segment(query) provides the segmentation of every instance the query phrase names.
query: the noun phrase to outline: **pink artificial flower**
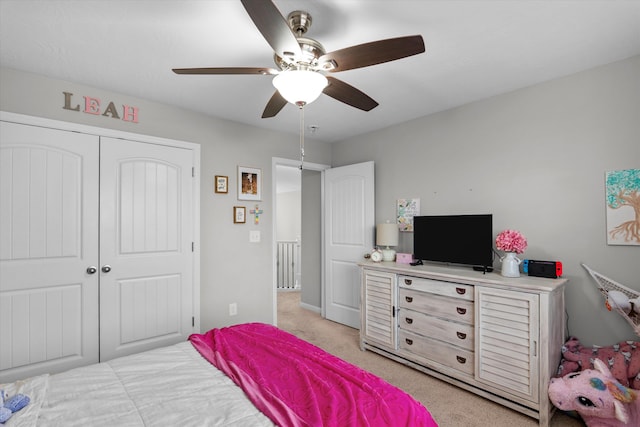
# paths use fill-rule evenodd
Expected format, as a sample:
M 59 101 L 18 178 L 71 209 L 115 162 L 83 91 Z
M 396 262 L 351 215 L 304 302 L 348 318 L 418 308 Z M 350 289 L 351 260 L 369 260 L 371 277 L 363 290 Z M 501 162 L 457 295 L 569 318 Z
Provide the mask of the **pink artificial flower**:
M 525 237 L 519 232 L 514 230 L 505 230 L 499 234 L 496 239 L 496 248 L 503 251 L 510 252 L 514 252 L 520 254 L 524 252 L 527 247 L 527 241 Z

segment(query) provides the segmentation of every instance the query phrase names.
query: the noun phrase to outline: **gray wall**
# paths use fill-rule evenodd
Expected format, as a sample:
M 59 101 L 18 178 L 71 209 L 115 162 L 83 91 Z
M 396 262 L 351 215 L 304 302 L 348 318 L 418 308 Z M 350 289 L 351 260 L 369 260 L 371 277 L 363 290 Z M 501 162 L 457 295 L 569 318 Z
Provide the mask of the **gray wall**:
M 321 225 L 322 216 L 321 171 L 303 170 L 302 177 L 302 243 L 302 281 L 301 302 L 304 307 L 320 312 L 322 303 L 321 298 L 321 263 L 322 255 L 321 250 L 322 246 Z
M 276 239 L 279 241 L 295 241 L 300 237 L 301 229 L 301 192 L 299 191 L 288 191 L 277 194 L 277 218 L 273 219 L 276 221 Z
M 272 231 L 273 227 L 271 171 L 273 157 L 295 159 L 299 158 L 299 138 L 295 135 L 265 131 L 233 122 L 212 118 L 189 111 L 100 89 L 8 69 L 0 68 L 0 110 L 101 127 L 197 143 L 201 146 L 201 330 L 205 330 L 230 324 L 252 321 L 271 323 L 273 319 Z M 248 215 L 247 224 L 233 224 L 233 205 L 245 205 L 248 210 L 253 208 L 254 202 L 238 201 L 236 197 L 237 165 L 261 168 L 263 176 L 262 201 L 258 203 L 264 211 L 257 226 L 253 224 L 253 216 Z M 76 101 L 80 102 L 83 95 L 99 98 L 104 102 L 113 101 L 117 106 L 124 103 L 139 107 L 139 124 L 134 124 L 110 118 L 65 110 L 62 91 L 73 92 Z M 331 146 L 308 140 L 305 144 L 305 157 L 308 162 L 329 164 Z M 227 175 L 229 179 L 229 194 L 214 194 L 214 175 Z M 262 238 L 260 243 L 249 243 L 249 230 L 261 230 Z M 228 304 L 238 302 L 238 316 L 228 316 Z
M 568 280 L 567 304 L 569 332 L 579 337 L 585 344 L 607 344 L 624 339 L 636 339 L 629 326 L 617 315 L 607 311 L 591 279 L 580 266 L 581 261 L 621 283 L 640 290 L 640 247 L 606 245 L 604 177 L 605 171 L 640 167 L 640 56 L 457 108 L 328 146 L 308 141 L 305 157 L 309 162 L 340 165 L 372 160 L 376 161 L 376 219 L 394 218 L 396 198 L 421 198 L 422 214 L 493 212 L 495 233 L 509 227 L 522 231 L 530 241 L 525 258 L 562 260 Z M 272 320 L 272 274 L 271 157 L 298 158 L 297 137 L 262 130 L 115 93 L 6 69 L 0 69 L 0 110 L 200 143 L 202 148 L 201 195 L 201 326 L 203 330 L 236 322 Z M 232 206 L 239 204 L 235 197 L 236 165 L 262 167 L 264 183 L 260 226 L 232 224 Z M 135 124 L 63 110 L 62 90 L 140 106 L 140 124 Z M 213 194 L 213 175 L 229 175 L 230 195 Z M 258 228 L 262 233 L 261 244 L 248 244 L 249 230 Z M 411 234 L 402 233 L 400 250 L 411 252 Z M 228 303 L 238 302 L 239 315 L 228 317 Z M 313 304 L 319 294 L 310 287 L 309 304 Z
M 604 171 L 640 168 L 640 56 L 474 103 L 334 144 L 332 154 L 334 167 L 373 159 L 376 164 L 376 217 L 378 221 L 395 217 L 396 198 L 421 198 L 421 214 L 493 213 L 494 217 L 494 235 L 507 228 L 520 230 L 528 239 L 529 246 L 523 256 L 530 259 L 562 261 L 569 282 L 566 294 L 569 332 L 586 344 L 609 344 L 625 339 L 639 339 L 619 315 L 607 311 L 594 283 L 580 264 L 584 263 L 618 282 L 640 291 L 640 246 L 608 246 L 606 242 Z M 412 233 L 401 233 L 400 251 L 412 252 Z

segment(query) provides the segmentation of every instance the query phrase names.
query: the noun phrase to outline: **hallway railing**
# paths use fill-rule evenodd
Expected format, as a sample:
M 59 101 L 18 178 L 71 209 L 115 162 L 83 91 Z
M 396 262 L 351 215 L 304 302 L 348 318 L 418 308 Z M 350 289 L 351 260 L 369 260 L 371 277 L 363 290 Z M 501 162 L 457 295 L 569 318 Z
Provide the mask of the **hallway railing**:
M 300 244 L 296 241 L 277 241 L 277 289 L 299 289 L 300 285 L 297 279 L 296 274 L 299 268 L 300 252 Z

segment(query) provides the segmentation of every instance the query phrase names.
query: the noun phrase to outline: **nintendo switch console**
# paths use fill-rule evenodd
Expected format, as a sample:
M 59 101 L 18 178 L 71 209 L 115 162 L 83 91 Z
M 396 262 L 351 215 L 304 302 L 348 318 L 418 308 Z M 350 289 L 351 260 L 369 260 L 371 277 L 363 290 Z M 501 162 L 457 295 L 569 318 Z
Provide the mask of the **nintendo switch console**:
M 557 278 L 562 276 L 562 263 L 559 261 L 551 261 L 529 260 L 527 259 L 523 261 L 523 271 L 530 276 L 549 278 Z

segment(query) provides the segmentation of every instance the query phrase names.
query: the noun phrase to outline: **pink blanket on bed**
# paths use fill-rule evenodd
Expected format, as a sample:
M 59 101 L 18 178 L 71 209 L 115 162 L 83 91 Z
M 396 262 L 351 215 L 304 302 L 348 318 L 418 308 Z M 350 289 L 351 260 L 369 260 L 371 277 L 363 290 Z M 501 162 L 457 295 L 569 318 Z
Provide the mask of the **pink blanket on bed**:
M 227 375 L 242 388 L 253 403 L 275 423 L 281 426 L 413 426 L 438 426 L 430 414 L 421 404 L 404 392 L 381 379 L 315 346 L 271 325 L 251 323 L 212 330 L 204 334 L 193 334 L 189 338 L 196 349 L 208 360 Z

